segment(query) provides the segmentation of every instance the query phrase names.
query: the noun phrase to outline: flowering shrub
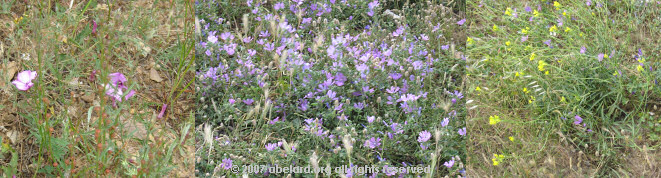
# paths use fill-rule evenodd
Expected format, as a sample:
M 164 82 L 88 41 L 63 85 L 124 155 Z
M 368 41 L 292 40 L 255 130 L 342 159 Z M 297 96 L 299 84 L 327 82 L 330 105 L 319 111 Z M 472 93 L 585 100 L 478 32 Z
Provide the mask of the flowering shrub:
M 286 1 L 268 2 L 253 0 L 232 2 L 204 0 L 196 2 L 199 36 L 196 51 L 198 61 L 198 109 L 195 123 L 205 130 L 200 132 L 196 162 L 197 177 L 232 175 L 231 166 L 252 165 L 339 166 L 431 166 L 433 171 L 417 175 L 436 177 L 443 175 L 463 175 L 465 128 L 462 90 L 464 61 L 459 50 L 463 50 L 462 32 L 465 27 L 461 12 L 450 8 L 453 4 L 419 2 L 415 5 L 380 1 L 335 0 L 327 1 Z M 372 174 L 360 175 L 355 172 L 333 173 L 333 176 L 377 176 Z M 388 173 L 380 175 L 416 175 L 412 173 Z M 271 175 L 267 171 L 245 175 Z M 402 5 L 402 9 L 385 9 L 397 5 Z

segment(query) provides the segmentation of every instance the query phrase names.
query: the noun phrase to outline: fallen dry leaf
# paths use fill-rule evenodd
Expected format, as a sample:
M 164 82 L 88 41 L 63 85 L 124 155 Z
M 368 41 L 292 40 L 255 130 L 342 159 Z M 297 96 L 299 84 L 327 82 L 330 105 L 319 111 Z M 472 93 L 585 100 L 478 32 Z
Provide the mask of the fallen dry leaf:
M 9 137 L 10 140 L 12 144 L 16 144 L 17 139 L 19 134 L 17 131 L 12 130 L 6 133 L 7 137 Z
M 158 73 L 155 68 L 151 68 L 149 75 L 150 79 L 151 79 L 157 82 L 161 82 L 163 80 Z

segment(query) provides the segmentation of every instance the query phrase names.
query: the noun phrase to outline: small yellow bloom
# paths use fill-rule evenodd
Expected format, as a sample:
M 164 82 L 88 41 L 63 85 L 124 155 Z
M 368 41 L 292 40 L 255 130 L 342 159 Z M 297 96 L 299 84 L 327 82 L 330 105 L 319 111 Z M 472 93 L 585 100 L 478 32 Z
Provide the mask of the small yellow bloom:
M 533 61 L 535 59 L 536 55 L 535 53 L 532 53 L 530 59 L 530 61 Z
M 498 31 L 498 29 L 499 29 L 497 25 L 494 24 L 492 28 L 493 28 L 493 31 Z
M 617 76 L 618 74 L 618 72 L 616 71 L 614 71 L 613 76 Z
M 637 70 L 638 72 L 642 72 L 644 70 L 642 66 L 638 65 L 637 66 Z
M 545 75 L 548 75 L 549 73 L 549 71 L 545 71 Z
M 558 10 L 561 6 L 561 4 L 556 1 L 555 0 L 553 6 L 557 8 L 555 9 Z
M 565 32 L 570 32 L 573 30 L 571 28 L 567 27 L 565 28 Z
M 511 142 L 514 142 L 514 137 L 510 136 L 509 139 Z
M 544 71 L 547 69 L 543 68 L 547 65 L 548 65 L 545 61 L 541 60 L 538 62 L 538 70 L 540 71 Z
M 511 16 L 512 16 L 512 9 L 508 7 L 505 12 L 506 15 Z
M 505 46 L 510 46 L 511 42 L 509 41 L 508 40 L 505 44 L 507 45 Z
M 478 85 L 478 87 L 476 87 L 475 91 L 479 91 L 477 92 L 481 91 L 481 89 Z
M 539 16 L 539 12 L 536 10 L 534 10 L 533 13 L 534 17 L 538 17 Z
M 468 45 L 472 45 L 474 42 L 474 40 L 470 37 L 468 37 L 467 40 Z
M 528 34 L 528 32 L 530 28 L 528 27 L 524 28 L 526 29 L 521 29 L 521 33 L 526 34 Z
M 550 30 L 548 31 L 553 32 L 557 32 L 558 30 L 557 26 L 555 25 L 554 25 L 548 29 Z
M 533 104 L 531 103 L 537 99 L 533 96 L 530 96 L 531 99 L 529 99 L 529 104 Z
M 562 103 L 566 102 L 566 100 L 564 96 L 561 97 L 561 102 L 564 102 Z
M 495 116 L 490 116 L 489 119 L 489 123 L 490 125 L 494 125 L 500 122 L 501 122 L 501 121 L 498 115 L 493 115 Z
M 528 89 L 524 87 L 523 90 L 524 93 L 529 93 Z
M 493 165 L 496 166 L 498 165 L 503 161 L 504 157 L 502 154 L 494 154 L 494 158 L 492 158 Z

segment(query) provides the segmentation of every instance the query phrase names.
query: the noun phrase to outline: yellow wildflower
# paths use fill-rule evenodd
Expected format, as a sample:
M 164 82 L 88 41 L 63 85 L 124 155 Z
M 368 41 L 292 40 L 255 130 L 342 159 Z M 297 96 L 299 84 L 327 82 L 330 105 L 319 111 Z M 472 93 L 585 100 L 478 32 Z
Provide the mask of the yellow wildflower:
M 530 61 L 533 61 L 535 59 L 536 55 L 535 53 L 532 53 L 530 59 Z
M 536 10 L 534 10 L 533 13 L 534 17 L 538 17 L 539 16 L 539 12 Z
M 511 142 L 514 142 L 514 137 L 510 136 L 509 139 Z
M 524 94 L 525 93 L 529 93 L 528 89 L 525 87 L 523 89 Z
M 499 29 L 497 25 L 494 24 L 492 28 L 493 28 L 493 31 L 498 31 L 498 29 Z
M 561 4 L 556 1 L 555 0 L 553 6 L 557 8 L 555 9 L 558 10 L 561 6 Z
M 501 121 L 498 115 L 493 115 L 495 116 L 490 116 L 489 119 L 489 123 L 490 125 L 494 125 L 500 122 Z
M 558 29 L 556 25 L 553 25 L 553 26 L 549 28 L 550 33 L 551 32 L 555 32 L 559 30 Z
M 508 40 L 505 44 L 507 45 L 505 46 L 508 46 L 512 43 L 509 41 Z
M 493 165 L 496 166 L 498 165 L 503 161 L 504 157 L 502 154 L 494 154 L 494 158 L 492 158 Z
M 512 16 L 512 9 L 508 7 L 505 12 L 506 15 L 511 16 Z
M 567 27 L 565 28 L 565 32 L 570 32 L 573 30 L 571 28 Z
M 470 37 L 468 37 L 467 40 L 468 45 L 472 45 L 474 42 L 474 40 Z
M 540 71 L 544 71 L 547 69 L 543 68 L 547 65 L 548 65 L 545 61 L 541 60 L 538 62 L 538 70 Z

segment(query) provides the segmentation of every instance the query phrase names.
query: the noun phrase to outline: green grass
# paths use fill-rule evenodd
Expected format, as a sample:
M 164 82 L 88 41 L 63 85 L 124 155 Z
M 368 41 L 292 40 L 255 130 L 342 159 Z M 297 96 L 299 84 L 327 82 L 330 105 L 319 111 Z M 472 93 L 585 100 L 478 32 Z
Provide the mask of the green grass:
M 532 176 L 566 175 L 581 176 L 615 176 L 632 175 L 637 176 L 658 174 L 652 164 L 639 164 L 631 161 L 656 162 L 658 157 L 645 160 L 635 155 L 658 155 L 660 133 L 657 104 L 661 92 L 656 81 L 659 77 L 658 63 L 659 53 L 658 28 L 661 23 L 658 18 L 659 5 L 655 2 L 644 4 L 638 1 L 593 1 L 591 6 L 587 6 L 585 1 L 559 1 L 559 6 L 555 7 L 553 1 L 512 1 L 505 2 L 483 1 L 469 1 L 468 6 L 470 27 L 467 35 L 472 41 L 467 45 L 469 93 L 467 97 L 474 101 L 466 106 L 470 109 L 467 122 L 472 141 L 467 147 L 472 155 L 469 159 L 469 175 Z M 493 154 L 504 154 L 504 159 L 498 166 L 493 166 Z M 489 116 L 499 115 L 502 121 L 494 125 L 489 125 Z M 529 21 L 535 12 L 525 12 L 526 5 L 536 12 L 538 3 L 541 7 L 538 16 Z M 637 61 L 638 49 L 642 50 L 644 60 Z M 580 124 L 573 124 L 577 115 L 583 119 Z M 600 62 L 598 58 L 600 53 L 608 55 Z M 559 18 L 564 19 L 562 27 L 558 27 Z M 549 39 L 553 48 L 544 43 Z M 522 42 L 522 36 L 528 36 L 527 41 Z M 645 66 L 638 71 L 639 62 Z M 584 54 L 580 52 L 583 46 L 586 50 Z M 540 60 L 545 62 L 540 70 Z
M 63 177 L 70 176 L 77 177 L 91 175 L 124 177 L 183 176 L 191 175 L 192 157 L 187 149 L 192 148 L 192 139 L 188 139 L 194 119 L 190 108 L 184 105 L 192 103 L 190 92 L 193 75 L 190 69 L 194 63 L 191 50 L 194 43 L 191 29 L 184 26 L 192 26 L 192 5 L 189 1 L 165 2 L 115 2 L 108 4 L 95 1 L 77 2 L 72 5 L 49 1 L 38 1 L 28 3 L 11 1 L 2 3 L 3 11 L 0 15 L 3 31 L 7 36 L 0 40 L 5 46 L 2 55 L 3 73 L 0 118 L 14 118 L 14 122 L 1 121 L 18 134 L 17 141 L 12 141 L 3 135 L 2 157 L 3 177 Z M 128 90 L 134 90 L 138 93 L 130 99 L 115 103 L 106 95 L 103 85 L 109 82 L 108 75 L 117 72 L 124 74 L 128 80 Z M 16 73 L 24 70 L 37 71 L 38 75 L 33 87 L 27 91 L 19 91 L 10 82 Z M 148 69 L 155 69 L 164 80 L 160 82 L 151 81 Z M 157 118 L 163 104 L 169 104 L 165 117 Z M 92 20 L 98 24 L 98 29 L 93 33 Z M 8 64 L 15 64 L 14 71 L 10 74 Z

